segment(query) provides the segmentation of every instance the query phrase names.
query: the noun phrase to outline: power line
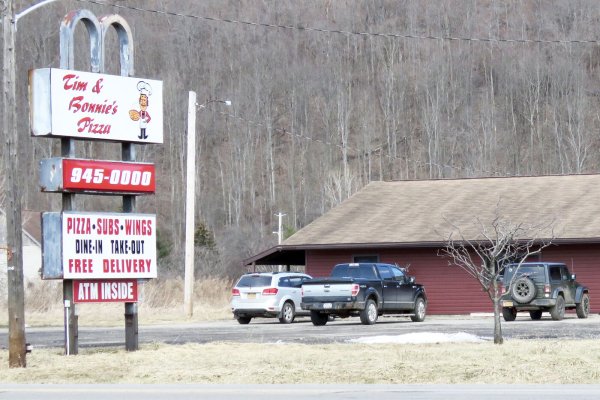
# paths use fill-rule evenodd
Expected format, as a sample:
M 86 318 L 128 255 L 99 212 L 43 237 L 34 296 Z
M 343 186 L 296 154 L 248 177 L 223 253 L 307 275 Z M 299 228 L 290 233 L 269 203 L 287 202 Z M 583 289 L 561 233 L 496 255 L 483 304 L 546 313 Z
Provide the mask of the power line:
M 205 20 L 215 22 L 219 22 L 274 29 L 292 30 L 332 34 L 339 34 L 349 36 L 376 37 L 400 39 L 451 41 L 481 42 L 488 43 L 508 43 L 531 44 L 600 44 L 600 40 L 578 39 L 530 39 L 524 38 L 520 39 L 508 38 L 484 38 L 453 36 L 408 34 L 354 31 L 340 30 L 302 26 L 283 25 L 212 17 L 168 11 L 148 9 L 140 7 L 119 4 L 115 4 L 97 0 L 78 0 L 76 1 L 118 8 L 170 16 L 200 20 Z
M 212 21 L 275 29 L 297 30 L 301 31 L 360 36 L 369 36 L 389 38 L 438 40 L 456 41 L 508 43 L 534 43 L 557 44 L 599 44 L 600 40 L 559 40 L 537 39 L 514 39 L 492 38 L 479 38 L 444 36 L 366 32 L 360 32 L 309 27 L 272 24 L 203 16 L 169 11 L 155 10 L 120 4 L 115 4 L 97 0 L 76 0 L 82 2 L 130 10 L 191 19 Z M 274 131 L 287 135 L 337 148 L 347 150 L 364 156 L 379 153 L 379 156 L 394 161 L 404 161 L 402 158 L 388 154 L 383 154 L 383 145 L 371 150 L 367 149 L 361 150 L 331 142 L 326 140 L 317 139 L 289 131 L 283 128 L 273 127 Z M 266 124 L 246 119 L 229 113 L 217 111 L 221 114 L 257 126 L 267 127 Z M 420 164 L 437 167 L 471 171 L 471 169 L 450 165 L 441 165 L 429 162 Z

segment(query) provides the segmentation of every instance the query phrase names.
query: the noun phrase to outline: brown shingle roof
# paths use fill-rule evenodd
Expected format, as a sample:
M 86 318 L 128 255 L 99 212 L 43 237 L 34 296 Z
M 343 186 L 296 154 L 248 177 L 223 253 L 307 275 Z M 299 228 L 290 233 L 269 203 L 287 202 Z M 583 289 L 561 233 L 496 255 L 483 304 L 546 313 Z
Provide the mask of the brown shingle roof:
M 552 224 L 555 238 L 559 240 L 576 240 L 595 241 L 600 239 L 600 175 L 567 175 L 561 176 L 517 177 L 381 182 L 372 182 L 353 196 L 308 225 L 283 242 L 282 246 L 310 246 L 359 244 L 423 244 L 444 242 L 452 230 L 450 223 L 460 227 L 465 239 L 481 239 L 480 229 L 475 225 L 475 217 L 486 223 L 491 222 L 497 209 L 502 217 L 514 223 L 523 223 L 527 225 Z M 538 238 L 548 238 L 552 236 L 552 232 L 549 228 Z

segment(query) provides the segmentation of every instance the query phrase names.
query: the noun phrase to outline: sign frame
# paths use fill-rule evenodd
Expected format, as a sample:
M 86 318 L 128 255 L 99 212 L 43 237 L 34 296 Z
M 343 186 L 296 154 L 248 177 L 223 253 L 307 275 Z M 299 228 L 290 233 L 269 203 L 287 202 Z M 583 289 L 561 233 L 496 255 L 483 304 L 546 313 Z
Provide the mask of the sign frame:
M 73 299 L 74 303 L 104 303 L 109 302 L 114 303 L 123 302 L 129 302 L 133 303 L 139 301 L 139 288 L 138 281 L 134 279 L 113 279 L 109 280 L 73 280 Z
M 156 219 L 155 214 L 119 213 L 107 213 L 64 211 L 42 213 L 42 234 L 43 238 L 42 259 L 42 279 L 71 279 L 76 280 L 115 279 L 146 279 L 157 278 Z
M 39 166 L 39 184 L 42 192 L 78 193 L 89 194 L 113 194 L 117 195 L 130 194 L 140 195 L 149 194 L 154 194 L 156 189 L 156 171 L 153 163 L 147 163 L 112 161 L 81 159 L 56 157 L 41 160 Z
M 67 137 L 84 140 L 96 140 L 145 144 L 150 143 L 163 144 L 163 104 L 162 81 L 55 68 L 42 68 L 29 71 L 30 109 L 31 136 L 48 137 Z

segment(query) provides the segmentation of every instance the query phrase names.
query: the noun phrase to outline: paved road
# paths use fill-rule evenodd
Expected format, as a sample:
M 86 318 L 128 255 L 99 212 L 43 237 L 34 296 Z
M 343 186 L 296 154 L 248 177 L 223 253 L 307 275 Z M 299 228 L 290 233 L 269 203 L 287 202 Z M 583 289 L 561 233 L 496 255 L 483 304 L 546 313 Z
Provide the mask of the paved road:
M 424 323 L 415 323 L 404 317 L 383 317 L 373 326 L 362 326 L 358 318 L 338 319 L 320 327 L 314 327 L 308 318 L 300 318 L 291 325 L 282 325 L 275 319 L 255 319 L 248 325 L 240 325 L 233 320 L 180 325 L 145 326 L 142 320 L 139 329 L 139 343 L 163 342 L 172 344 L 201 343 L 228 341 L 258 343 L 284 342 L 291 343 L 343 343 L 353 339 L 372 336 L 397 335 L 428 332 L 449 334 L 463 332 L 490 340 L 493 336 L 493 320 L 490 316 L 453 317 L 429 316 Z M 509 323 L 503 322 L 502 327 L 505 340 L 516 339 L 575 339 L 600 338 L 600 315 L 592 315 L 587 319 L 579 319 L 573 314 L 568 314 L 564 321 L 552 321 L 548 316 L 539 321 L 533 321 L 524 316 L 519 316 L 516 321 Z M 110 346 L 125 346 L 124 328 L 90 328 L 80 327 L 79 332 L 79 347 Z M 64 332 L 62 328 L 27 328 L 26 338 L 35 348 L 54 347 L 64 347 Z M 0 347 L 7 347 L 7 338 L 6 329 L 0 329 Z
M 421 385 L 4 385 L 0 385 L 0 400 L 8 399 L 13 400 L 96 400 L 117 399 L 140 400 L 206 399 L 217 400 L 234 399 L 255 400 L 312 400 L 316 399 L 347 400 L 357 399 L 366 400 L 418 399 L 441 400 L 477 400 L 485 398 L 487 400 L 529 400 L 533 399 L 558 400 L 573 398 L 580 400 L 598 399 L 600 395 L 600 385 Z

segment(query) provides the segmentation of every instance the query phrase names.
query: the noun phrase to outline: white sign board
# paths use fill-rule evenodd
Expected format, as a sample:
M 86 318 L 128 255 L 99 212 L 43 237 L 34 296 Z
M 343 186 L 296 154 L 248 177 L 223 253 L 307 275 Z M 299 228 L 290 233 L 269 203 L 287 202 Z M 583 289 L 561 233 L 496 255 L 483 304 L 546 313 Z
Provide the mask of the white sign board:
M 29 78 L 31 110 L 30 119 L 33 136 L 70 137 L 81 139 L 144 143 L 163 143 L 163 110 L 162 81 L 51 68 L 31 70 Z
M 154 215 L 141 214 L 62 212 L 62 265 L 64 279 L 90 279 L 127 278 L 143 279 L 157 277 L 156 242 L 156 219 Z

